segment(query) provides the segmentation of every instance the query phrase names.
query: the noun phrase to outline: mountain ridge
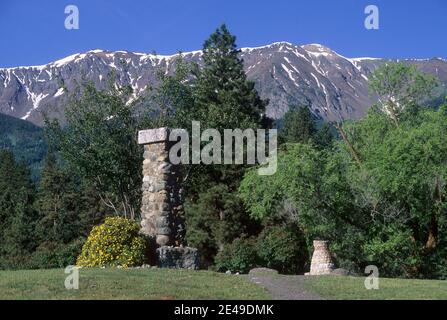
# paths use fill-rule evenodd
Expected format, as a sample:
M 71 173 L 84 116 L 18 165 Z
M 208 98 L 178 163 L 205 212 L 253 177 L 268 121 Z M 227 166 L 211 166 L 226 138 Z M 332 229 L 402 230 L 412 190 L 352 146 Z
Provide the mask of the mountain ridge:
M 261 96 L 270 100 L 266 115 L 276 119 L 281 118 L 291 105 L 308 105 L 317 118 L 326 120 L 360 119 L 374 100 L 368 92 L 368 75 L 387 59 L 363 57 L 357 58 L 348 58 L 321 44 L 309 44 L 298 46 L 284 40 L 263 46 L 242 48 L 240 55 L 244 62 L 247 77 L 254 81 Z M 157 83 L 156 72 L 161 69 L 171 74 L 175 68 L 175 59 L 181 55 L 185 61 L 192 61 L 201 64 L 202 51 L 198 50 L 170 55 L 162 55 L 124 51 L 111 51 L 95 49 L 82 53 L 77 53 L 44 65 L 7 68 L 0 68 L 0 112 L 41 125 L 43 111 L 52 117 L 63 118 L 67 93 L 84 80 L 89 80 L 99 89 L 105 89 L 108 75 L 113 71 L 116 75 L 116 85 L 130 85 L 134 91 L 133 99 L 141 95 L 148 86 Z M 405 60 L 424 72 L 435 74 L 445 86 L 447 82 L 447 61 L 441 58 Z

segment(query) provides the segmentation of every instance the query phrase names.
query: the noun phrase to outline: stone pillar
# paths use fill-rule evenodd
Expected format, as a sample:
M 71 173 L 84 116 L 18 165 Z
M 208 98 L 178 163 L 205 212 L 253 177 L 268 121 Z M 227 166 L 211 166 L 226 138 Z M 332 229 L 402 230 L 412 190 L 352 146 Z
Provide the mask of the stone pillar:
M 334 270 L 335 266 L 332 260 L 330 252 L 328 246 L 328 241 L 313 240 L 314 251 L 311 262 L 310 275 L 321 275 L 330 274 Z
M 142 192 L 141 225 L 143 234 L 150 236 L 155 237 L 156 243 L 160 246 L 179 244 L 182 225 L 182 192 L 179 181 L 178 167 L 171 164 L 169 160 L 169 149 L 171 144 L 169 141 L 169 128 L 153 129 L 140 131 L 138 139 L 139 143 L 144 145 L 143 180 Z

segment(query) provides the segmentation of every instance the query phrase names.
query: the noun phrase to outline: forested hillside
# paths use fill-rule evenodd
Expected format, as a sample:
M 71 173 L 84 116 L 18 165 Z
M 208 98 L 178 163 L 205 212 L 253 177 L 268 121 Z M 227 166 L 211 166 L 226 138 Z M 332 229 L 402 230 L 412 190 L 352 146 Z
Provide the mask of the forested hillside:
M 43 132 L 42 128 L 36 126 L 32 123 L 9 116 L 0 113 L 0 150 L 4 149 L 12 151 L 18 161 L 24 161 L 30 168 L 33 179 L 36 179 L 41 166 L 41 163 L 46 151 L 46 145 L 43 136 Z

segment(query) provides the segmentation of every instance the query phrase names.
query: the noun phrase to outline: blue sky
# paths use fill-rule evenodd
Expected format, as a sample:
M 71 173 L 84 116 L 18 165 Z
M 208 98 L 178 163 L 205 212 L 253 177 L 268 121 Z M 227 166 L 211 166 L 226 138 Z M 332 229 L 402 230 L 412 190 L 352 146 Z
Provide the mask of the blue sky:
M 262 45 L 277 41 L 288 41 L 299 45 L 309 43 L 321 43 L 348 57 L 426 58 L 433 57 L 447 58 L 446 24 L 447 12 L 447 0 L 338 0 L 276 0 L 272 1 L 250 0 L 144 0 L 38 0 L 0 0 L 0 67 L 44 64 L 68 55 L 93 49 L 122 50 L 171 54 L 180 50 L 184 51 L 200 49 L 204 41 L 217 26 L 224 22 L 237 37 L 237 44 L 242 47 Z M 380 11 L 380 30 L 366 30 L 364 26 L 364 9 L 369 4 L 377 5 Z M 70 4 L 76 5 L 80 12 L 80 30 L 66 30 L 64 26 L 65 17 L 64 8 Z

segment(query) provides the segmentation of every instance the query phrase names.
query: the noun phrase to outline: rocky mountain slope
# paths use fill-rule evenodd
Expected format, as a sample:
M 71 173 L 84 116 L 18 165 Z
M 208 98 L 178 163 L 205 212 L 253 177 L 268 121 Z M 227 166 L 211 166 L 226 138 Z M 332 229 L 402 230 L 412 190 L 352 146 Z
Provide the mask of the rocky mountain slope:
M 262 97 L 270 99 L 267 114 L 274 118 L 281 118 L 291 105 L 308 105 L 317 117 L 326 120 L 356 119 L 362 117 L 373 101 L 368 92 L 368 75 L 385 60 L 370 58 L 347 58 L 324 46 L 317 44 L 298 46 L 285 42 L 279 42 L 262 47 L 242 49 L 241 56 L 244 60 L 248 78 L 253 80 Z M 156 83 L 156 71 L 161 70 L 170 74 L 175 67 L 175 60 L 179 55 L 166 56 L 122 51 L 111 52 L 100 50 L 94 50 L 80 54 L 76 54 L 42 66 L 7 68 L 0 69 L 0 113 L 30 121 L 38 125 L 42 125 L 42 111 L 52 117 L 62 118 L 68 93 L 85 80 L 91 80 L 98 89 L 107 88 L 109 76 L 114 71 L 117 85 L 131 85 L 134 90 L 134 98 L 143 93 L 146 87 Z M 425 60 L 407 60 L 424 72 L 432 73 L 447 84 L 447 62 L 439 57 Z M 182 53 L 184 60 L 201 63 L 201 51 Z

